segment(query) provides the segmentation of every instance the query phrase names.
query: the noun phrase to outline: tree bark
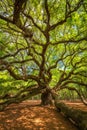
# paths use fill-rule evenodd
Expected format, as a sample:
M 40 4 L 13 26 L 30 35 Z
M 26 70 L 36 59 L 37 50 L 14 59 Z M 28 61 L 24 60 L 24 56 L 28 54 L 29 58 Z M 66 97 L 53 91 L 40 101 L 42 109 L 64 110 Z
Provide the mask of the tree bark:
M 41 98 L 41 105 L 53 105 L 53 98 L 51 92 L 47 89 L 42 93 Z

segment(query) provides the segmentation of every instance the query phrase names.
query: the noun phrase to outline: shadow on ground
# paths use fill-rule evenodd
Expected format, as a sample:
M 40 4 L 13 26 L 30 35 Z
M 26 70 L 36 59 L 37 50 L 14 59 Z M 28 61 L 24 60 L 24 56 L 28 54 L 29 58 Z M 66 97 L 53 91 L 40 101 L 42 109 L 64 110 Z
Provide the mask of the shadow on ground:
M 13 104 L 8 107 L 5 111 L 1 112 L 0 113 L 0 130 L 77 130 L 72 124 L 58 113 L 54 107 L 48 107 L 50 106 L 44 107 L 40 106 L 39 103 L 41 102 L 33 101 L 34 102 L 30 101 L 25 101 L 27 102 L 23 102 L 19 104 Z

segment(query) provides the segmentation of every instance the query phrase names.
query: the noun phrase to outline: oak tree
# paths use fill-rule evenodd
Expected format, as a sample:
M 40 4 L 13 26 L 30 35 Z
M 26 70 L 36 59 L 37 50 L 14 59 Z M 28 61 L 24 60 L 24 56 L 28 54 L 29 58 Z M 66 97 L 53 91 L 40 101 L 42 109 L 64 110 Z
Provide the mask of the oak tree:
M 87 98 L 87 39 L 87 0 L 11 0 L 1 0 L 0 3 L 0 86 L 1 88 L 0 105 L 5 106 L 9 105 L 11 103 L 16 102 L 20 102 L 33 96 L 41 93 L 42 104 L 46 105 L 53 102 L 50 101 L 55 98 L 59 91 L 62 91 L 67 89 L 71 91 L 75 91 L 80 97 L 83 102 L 87 104 L 85 97 Z

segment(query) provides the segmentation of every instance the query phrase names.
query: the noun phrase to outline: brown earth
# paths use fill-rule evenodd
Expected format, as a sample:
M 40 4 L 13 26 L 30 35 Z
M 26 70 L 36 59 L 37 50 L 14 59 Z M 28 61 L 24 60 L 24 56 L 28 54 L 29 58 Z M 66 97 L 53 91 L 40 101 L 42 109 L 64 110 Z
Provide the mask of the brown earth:
M 63 101 L 64 103 L 73 108 L 78 109 L 84 111 L 86 111 L 87 113 L 87 106 L 85 105 L 80 101 L 74 101 L 76 102 L 68 101 Z
M 57 112 L 56 108 L 48 106 L 40 106 L 40 101 L 32 101 L 28 100 L 30 101 L 25 101 L 19 104 L 13 104 L 8 106 L 10 107 L 7 107 L 4 111 L 0 112 L 0 130 L 77 130 L 77 128 L 70 122 L 64 118 L 61 114 Z

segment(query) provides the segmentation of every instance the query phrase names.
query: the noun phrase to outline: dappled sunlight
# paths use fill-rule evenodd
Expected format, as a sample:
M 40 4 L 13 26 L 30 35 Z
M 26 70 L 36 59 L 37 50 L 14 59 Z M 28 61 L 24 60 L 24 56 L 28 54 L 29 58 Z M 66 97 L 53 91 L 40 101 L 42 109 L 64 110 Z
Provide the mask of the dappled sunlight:
M 33 120 L 33 122 L 38 123 L 44 122 L 39 118 L 37 118 Z
M 0 113 L 0 130 L 77 130 L 70 122 L 63 117 L 56 111 L 54 107 L 46 106 L 41 107 L 40 105 L 34 105 L 34 102 L 32 102 L 32 106 L 30 101 L 30 103 L 26 101 L 26 102 L 18 104 L 10 105 L 5 111 L 1 112 Z

